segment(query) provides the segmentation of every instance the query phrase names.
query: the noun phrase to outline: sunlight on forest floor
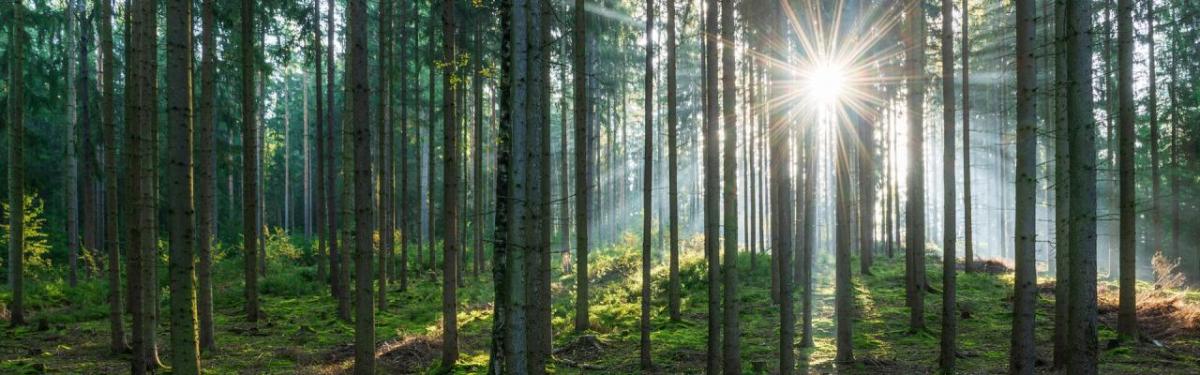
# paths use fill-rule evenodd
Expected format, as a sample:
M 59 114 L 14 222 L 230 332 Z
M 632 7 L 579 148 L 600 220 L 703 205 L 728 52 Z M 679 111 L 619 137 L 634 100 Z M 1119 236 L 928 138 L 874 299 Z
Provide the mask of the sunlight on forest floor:
M 335 319 L 333 301 L 315 280 L 315 269 L 301 266 L 273 267 L 261 283 L 267 320 L 256 325 L 243 322 L 240 313 L 240 264 L 225 261 L 218 266 L 216 309 L 218 350 L 202 357 L 209 373 L 345 374 L 352 364 L 353 325 Z M 815 348 L 796 348 L 802 373 L 929 373 L 936 369 L 941 294 L 926 294 L 926 330 L 911 334 L 908 324 L 909 309 L 905 305 L 902 260 L 879 257 L 871 277 L 855 275 L 857 308 L 854 329 L 855 363 L 834 365 L 833 289 L 828 257 L 818 257 L 814 314 Z M 555 374 L 592 373 L 622 374 L 637 373 L 639 256 L 636 238 L 595 252 L 590 276 L 593 281 L 592 332 L 582 336 L 571 333 L 574 274 L 556 275 L 554 288 Z M 46 284 L 33 287 L 42 307 L 33 315 L 48 320 L 44 331 L 35 325 L 5 330 L 0 346 L 0 372 L 116 374 L 128 371 L 124 357 L 109 355 L 104 284 L 92 280 L 73 290 Z M 423 373 L 435 368 L 440 357 L 440 287 L 428 272 L 415 272 L 409 292 L 391 291 L 389 308 L 376 314 L 379 373 Z M 1007 365 L 1011 312 L 1012 276 L 1003 272 L 959 273 L 959 372 L 977 374 L 1003 373 Z M 670 323 L 665 312 L 666 266 L 654 268 L 653 357 L 660 373 L 700 373 L 704 364 L 706 327 L 704 269 L 697 241 L 686 241 L 681 263 L 683 322 Z M 777 363 L 778 309 L 770 300 L 768 258 L 760 256 L 752 272 L 749 253 L 739 257 L 743 369 L 747 371 L 760 367 L 772 372 Z M 1200 331 L 1192 325 L 1174 330 L 1171 336 L 1149 337 L 1137 346 L 1122 346 L 1102 351 L 1102 373 L 1195 373 L 1200 370 Z M 460 356 L 457 373 L 482 373 L 486 368 L 491 322 L 491 286 L 484 274 L 477 278 L 468 275 L 460 292 Z M 1043 281 L 1037 331 L 1038 359 L 1047 363 L 1051 360 L 1053 303 L 1052 282 Z M 1101 282 L 1100 347 L 1116 336 L 1106 320 L 1104 299 L 1111 285 Z M 1200 312 L 1200 293 L 1180 293 L 1173 303 Z M 938 290 L 941 285 L 940 260 L 928 257 L 928 281 Z M 166 323 L 159 321 L 160 345 L 167 341 Z M 164 362 L 171 355 L 162 344 Z M 1147 282 L 1142 291 L 1154 290 Z

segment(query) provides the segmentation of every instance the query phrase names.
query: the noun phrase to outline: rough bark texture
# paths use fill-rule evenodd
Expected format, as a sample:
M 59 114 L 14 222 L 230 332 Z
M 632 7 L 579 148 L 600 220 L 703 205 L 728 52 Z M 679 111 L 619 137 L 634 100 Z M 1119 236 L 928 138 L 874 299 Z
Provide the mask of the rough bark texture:
M 653 124 L 655 107 L 654 84 L 654 56 L 655 52 L 653 35 L 655 10 L 653 1 L 646 1 L 646 38 L 647 36 L 644 77 L 645 101 L 643 109 L 645 110 L 644 139 L 645 146 L 642 191 L 642 219 L 641 286 L 640 341 L 640 365 L 642 370 L 650 372 L 652 364 L 651 360 L 650 319 L 651 276 L 652 226 L 652 205 L 654 130 Z M 730 245 L 736 248 L 736 241 Z M 735 222 L 737 215 L 732 215 Z
M 970 273 L 973 269 L 974 253 L 972 211 L 970 136 L 970 67 L 969 58 L 970 54 L 969 33 L 969 0 L 962 0 L 960 20 L 961 24 L 962 94 L 962 143 L 963 193 L 962 197 L 964 218 L 963 232 L 964 238 L 964 272 Z
M 1096 152 L 1095 148 L 1096 126 L 1092 111 L 1092 86 L 1091 7 L 1090 0 L 1078 0 L 1066 2 L 1065 44 L 1066 42 L 1068 138 L 1070 152 L 1069 177 L 1071 190 L 1070 203 L 1070 268 L 1068 320 L 1069 336 L 1067 371 L 1072 374 L 1088 375 L 1097 373 L 1098 351 L 1097 335 L 1096 264 Z
M 168 145 L 169 150 L 167 194 L 172 198 L 168 200 L 167 216 L 170 247 L 169 271 L 170 287 L 170 319 L 171 365 L 173 373 L 184 374 L 200 374 L 200 367 L 196 309 L 195 266 L 195 210 L 193 198 L 193 141 L 192 70 L 193 52 L 192 29 L 192 3 L 187 0 L 172 0 L 167 2 L 167 18 L 175 21 L 167 22 L 167 84 Z
M 378 49 L 378 78 L 379 82 L 378 95 L 378 110 L 376 115 L 378 143 L 377 175 L 379 196 L 378 201 L 378 221 L 380 244 L 377 259 L 378 269 L 376 273 L 378 284 L 377 304 L 380 311 L 387 309 L 387 293 L 389 278 L 389 268 L 388 253 L 392 251 L 394 235 L 391 225 L 392 214 L 389 209 L 393 189 L 389 174 L 392 157 L 388 140 L 392 128 L 391 117 L 391 52 L 392 16 L 393 0 L 381 0 L 379 4 Z
M 1136 339 L 1137 328 L 1136 315 L 1136 214 L 1135 153 L 1134 144 L 1136 139 L 1135 128 L 1136 105 L 1133 99 L 1133 24 L 1132 20 L 1133 0 L 1118 0 L 1118 80 L 1119 112 L 1118 127 L 1119 159 L 1119 221 L 1120 285 L 1117 333 L 1124 339 Z M 1148 213 L 1153 217 L 1158 217 L 1157 213 Z M 1155 227 L 1159 224 L 1155 223 L 1151 227 Z
M 15 326 L 25 324 L 23 303 L 24 221 L 24 168 L 23 153 L 24 143 L 23 139 L 24 127 L 24 66 L 23 45 L 24 40 L 23 17 L 24 9 L 23 1 L 17 0 L 12 2 L 12 20 L 9 29 L 9 81 L 8 105 L 9 149 L 8 158 L 9 208 L 8 261 L 6 265 L 8 269 L 8 285 L 12 290 L 11 304 L 8 308 L 10 312 L 10 325 Z
M 216 166 L 214 136 L 215 65 L 216 31 L 215 0 L 203 0 L 201 14 L 202 23 L 201 42 L 203 50 L 200 67 L 200 94 L 196 115 L 196 139 L 195 150 L 196 172 L 197 238 L 197 248 L 198 264 L 196 269 L 198 281 L 198 297 L 199 345 L 202 350 L 211 350 L 215 348 L 215 332 L 213 316 L 212 263 L 212 246 L 215 240 L 216 192 Z
M 740 341 L 740 331 L 738 318 L 737 271 L 738 242 L 737 169 L 736 164 L 737 156 L 736 74 L 735 48 L 734 5 L 733 0 L 721 0 L 720 25 L 723 46 L 721 60 L 721 115 L 724 137 L 722 200 L 723 204 L 723 232 L 724 250 L 722 271 L 723 281 L 723 338 L 722 359 L 724 374 L 741 374 Z M 651 107 L 652 102 L 648 99 L 646 107 Z M 648 186 L 645 194 L 650 195 Z M 650 180 L 649 171 L 646 179 Z M 651 96 L 649 89 L 646 95 Z M 645 283 L 649 284 L 648 277 Z
M 442 83 L 444 99 L 442 104 L 445 128 L 443 149 L 445 165 L 443 183 L 444 237 L 443 249 L 442 310 L 442 369 L 452 369 L 458 357 L 457 332 L 457 287 L 458 259 L 460 246 L 459 231 L 459 188 L 460 170 L 459 134 L 455 92 L 458 91 L 451 79 L 456 73 L 453 64 L 447 66 Z M 455 1 L 445 0 L 442 4 L 444 61 L 455 61 L 456 56 L 455 35 Z
M 365 0 L 349 0 L 347 8 L 348 41 L 347 62 L 347 87 L 351 93 L 351 121 L 353 125 L 354 199 L 354 236 L 355 250 L 354 254 L 355 274 L 355 351 L 354 373 L 360 375 L 370 375 L 375 373 L 375 348 L 374 311 L 372 287 L 372 260 L 373 250 L 372 235 L 374 227 L 371 155 L 371 136 L 369 107 L 370 91 L 368 80 L 367 49 L 367 8 Z
M 912 166 L 907 172 L 907 188 L 909 193 L 905 211 L 906 237 L 906 251 L 908 255 L 907 278 L 908 302 L 910 309 L 910 330 L 925 330 L 924 309 L 925 279 L 925 224 L 924 171 L 920 166 L 924 166 L 923 107 L 925 86 L 924 81 L 925 19 L 920 7 L 909 7 L 907 13 L 908 28 L 906 46 L 906 53 L 908 121 L 907 141 L 908 151 L 908 165 Z
M 704 27 L 705 33 L 708 37 L 704 42 L 703 109 L 703 181 L 703 202 L 704 252 L 707 264 L 707 334 L 706 373 L 715 374 L 722 370 L 721 363 L 721 308 L 720 248 L 720 196 L 719 133 L 718 80 L 718 49 L 720 42 L 717 34 L 719 9 L 717 0 L 706 0 Z
M 79 248 L 79 206 L 78 197 L 79 187 L 78 182 L 79 172 L 76 151 L 76 135 L 79 121 L 77 99 L 76 64 L 77 56 L 86 59 L 86 50 L 80 50 L 81 54 L 76 56 L 76 35 L 74 18 L 76 17 L 76 2 L 72 0 L 67 2 L 66 9 L 65 33 L 66 67 L 66 132 L 66 149 L 65 172 L 63 177 L 64 201 L 66 216 L 66 227 L 68 250 L 68 286 L 73 287 L 77 285 L 77 267 Z M 84 93 L 88 89 L 84 85 Z
M 1037 157 L 1037 114 L 1035 105 L 1037 88 L 1035 47 L 1036 43 L 1035 2 L 1031 0 L 1018 0 L 1015 5 L 1017 32 L 1016 44 L 1017 74 L 1017 123 L 1015 180 L 1015 241 L 1014 252 L 1016 263 L 1014 290 L 1013 317 L 1009 369 L 1010 374 L 1034 374 L 1036 357 L 1034 335 L 1037 296 L 1036 247 Z
M 98 2 L 100 27 L 102 87 L 101 112 L 104 135 L 105 196 L 104 211 L 104 245 L 107 256 L 107 271 L 110 339 L 110 351 L 115 354 L 129 351 L 124 329 L 123 308 L 121 294 L 120 252 L 118 244 L 117 210 L 118 206 L 118 186 L 116 149 L 115 99 L 115 70 L 112 28 L 112 6 L 110 0 L 102 0 Z
M 946 63 L 942 63 L 943 133 L 943 214 L 943 273 L 942 316 L 939 365 L 943 373 L 951 374 L 955 372 L 957 324 L 956 285 L 956 249 L 957 233 L 956 229 L 955 150 L 955 106 L 953 52 L 953 0 L 941 0 L 942 29 L 941 36 L 941 60 Z
M 592 166 L 590 157 L 591 137 L 589 125 L 590 109 L 588 89 L 587 34 L 587 17 L 584 0 L 575 0 L 573 9 L 574 27 L 572 31 L 573 114 L 575 137 L 575 226 L 577 255 L 576 260 L 576 292 L 574 326 L 575 332 L 582 332 L 589 329 L 589 280 L 588 276 L 590 203 L 590 191 L 592 178 L 589 173 Z
M 1066 4 L 1068 0 L 1055 0 L 1055 90 L 1055 196 L 1055 261 L 1056 265 L 1055 308 L 1055 335 L 1053 353 L 1053 368 L 1064 369 L 1069 358 L 1068 344 L 1069 326 L 1068 312 L 1070 303 L 1069 297 L 1070 265 L 1070 242 L 1071 182 L 1068 176 L 1071 152 L 1068 140 L 1068 118 L 1067 105 L 1068 93 L 1067 89 L 1066 26 Z
M 258 182 L 256 157 L 258 128 L 256 124 L 255 64 L 254 35 L 254 0 L 242 0 L 240 13 L 241 19 L 240 27 L 241 75 L 242 114 L 243 198 L 243 250 L 245 289 L 245 311 L 248 321 L 253 322 L 257 321 L 259 314 L 257 290 L 257 245 L 259 237 L 257 191 Z

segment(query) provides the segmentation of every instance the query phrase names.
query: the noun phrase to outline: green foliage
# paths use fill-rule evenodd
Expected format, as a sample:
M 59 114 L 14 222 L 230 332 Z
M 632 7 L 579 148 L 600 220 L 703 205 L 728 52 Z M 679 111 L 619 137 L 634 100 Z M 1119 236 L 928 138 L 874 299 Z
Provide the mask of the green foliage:
M 24 202 L 25 209 L 23 222 L 24 244 L 24 266 L 27 277 L 34 277 L 51 270 L 51 261 L 48 256 L 51 249 L 45 229 L 46 221 L 44 217 L 44 201 L 38 197 L 35 192 L 25 195 Z M 9 203 L 0 203 L 0 210 L 3 214 L 3 223 L 0 223 L 0 243 L 7 245 L 9 241 L 8 234 L 10 229 L 9 219 L 11 215 Z M 0 265 L 4 265 L 3 260 L 0 260 Z
M 265 231 L 263 240 L 268 264 L 273 263 L 289 263 L 294 262 L 302 258 L 304 254 L 300 248 L 293 243 L 291 238 L 283 228 L 277 227 L 271 230 Z

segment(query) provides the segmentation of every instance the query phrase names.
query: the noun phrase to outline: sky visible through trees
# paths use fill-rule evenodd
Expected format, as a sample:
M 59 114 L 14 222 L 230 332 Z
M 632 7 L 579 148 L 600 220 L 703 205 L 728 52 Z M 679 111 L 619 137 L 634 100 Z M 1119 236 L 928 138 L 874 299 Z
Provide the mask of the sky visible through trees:
M 1200 293 L 1193 292 L 1200 267 L 1200 111 L 1200 5 L 1188 0 L 781 0 L 227 0 L 14 0 L 0 4 L 0 134 L 4 259 L 0 261 L 0 373 L 552 373 L 1118 373 L 1200 373 Z

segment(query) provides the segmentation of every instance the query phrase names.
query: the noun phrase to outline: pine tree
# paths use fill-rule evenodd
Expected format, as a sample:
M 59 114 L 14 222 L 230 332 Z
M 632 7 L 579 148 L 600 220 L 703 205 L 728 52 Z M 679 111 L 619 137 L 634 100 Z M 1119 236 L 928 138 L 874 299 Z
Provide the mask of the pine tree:
M 449 62 L 443 75 L 442 85 L 444 94 L 442 106 L 445 126 L 443 147 L 445 165 L 443 183 L 443 206 L 444 224 L 442 296 L 442 368 L 452 369 L 458 358 L 457 313 L 457 284 L 459 263 L 458 259 L 461 243 L 459 237 L 460 206 L 458 202 L 459 196 L 460 162 L 458 121 L 456 104 L 457 88 L 452 81 L 456 75 L 456 45 L 455 4 L 454 0 L 444 0 L 442 4 L 444 62 Z
M 737 268 L 738 244 L 737 169 L 736 165 L 737 131 L 736 101 L 735 50 L 734 4 L 732 0 L 721 0 L 720 24 L 722 47 L 721 65 L 722 71 L 722 84 L 721 105 L 724 137 L 723 172 L 722 196 L 724 216 L 723 221 L 724 253 L 722 270 L 723 282 L 723 338 L 722 359 L 724 374 L 738 374 L 742 372 L 739 346 L 741 333 L 738 319 Z M 650 195 L 647 187 L 646 195 Z
M 25 324 L 24 313 L 23 263 L 24 259 L 24 164 L 24 96 L 24 52 L 23 1 L 13 0 L 12 19 L 9 31 L 9 47 L 7 53 L 9 57 L 8 106 L 9 147 L 8 160 L 9 206 L 8 263 L 8 284 L 12 291 L 10 310 L 10 325 L 15 326 Z
M 955 120 L 953 48 L 953 0 L 941 0 L 942 27 L 941 43 L 943 116 L 943 182 L 943 266 L 942 325 L 939 365 L 943 373 L 950 374 L 955 372 L 957 324 L 956 281 L 956 245 L 957 237 L 956 224 L 955 169 Z
M 202 350 L 215 350 L 215 332 L 213 316 L 212 263 L 212 245 L 215 240 L 216 194 L 216 168 L 214 134 L 215 65 L 216 31 L 215 0 L 203 0 L 201 13 L 202 25 L 201 39 L 202 53 L 200 68 L 201 91 L 196 112 L 196 141 L 195 148 L 196 172 L 197 238 L 197 254 L 199 259 L 196 271 L 198 279 L 198 296 L 199 344 Z
M 242 114 L 243 200 L 243 244 L 245 291 L 245 311 L 248 321 L 256 322 L 259 315 L 257 288 L 257 246 L 259 234 L 258 218 L 257 189 L 258 184 L 256 156 L 258 128 L 256 124 L 256 100 L 254 70 L 255 72 L 255 54 L 253 38 L 254 22 L 254 0 L 242 0 L 240 13 L 241 19 L 240 30 L 241 74 Z
M 642 210 L 641 292 L 640 337 L 640 366 L 643 371 L 650 371 L 652 367 L 651 357 L 650 322 L 651 275 L 652 227 L 652 204 L 654 129 L 653 123 L 655 107 L 654 84 L 654 15 L 654 0 L 646 1 L 646 19 L 645 34 L 647 39 L 646 48 L 644 86 L 645 111 L 644 138 L 645 145 L 642 190 L 643 205 Z
M 1016 244 L 1014 248 L 1016 263 L 1014 290 L 1013 316 L 1009 370 L 1010 374 L 1034 374 L 1036 357 L 1034 337 L 1037 284 L 1036 263 L 1037 135 L 1037 114 L 1035 105 L 1037 89 L 1035 46 L 1036 40 L 1035 4 L 1033 0 L 1021 0 L 1016 2 L 1016 17 L 1017 32 L 1016 47 L 1018 95 L 1017 100 L 1017 127 L 1015 200 L 1016 204 L 1015 225 Z
M 123 353 L 130 350 L 124 331 L 124 318 L 121 294 L 120 253 L 118 245 L 117 210 L 118 202 L 118 189 L 115 111 L 115 70 L 112 29 L 112 5 L 110 0 L 98 0 L 99 31 L 101 47 L 102 96 L 101 101 L 101 112 L 104 135 L 104 162 L 105 170 L 104 225 L 105 241 L 104 246 L 107 257 L 107 273 L 110 335 L 110 352 L 115 353 Z
M 1132 16 L 1134 4 L 1132 0 L 1118 0 L 1118 51 L 1119 58 L 1118 86 L 1119 115 L 1118 124 L 1119 159 L 1119 203 L 1120 209 L 1119 222 L 1120 284 L 1118 318 L 1118 332 L 1123 339 L 1137 339 L 1136 302 L 1136 189 L 1134 165 L 1136 158 L 1134 148 L 1135 136 L 1135 104 L 1133 98 L 1133 27 Z M 1156 204 L 1157 192 L 1154 192 L 1151 204 L 1153 210 Z M 1152 129 L 1151 134 L 1156 135 L 1157 131 Z M 1159 214 L 1150 213 L 1153 218 Z M 1157 187 L 1157 179 L 1152 183 Z
M 1096 264 L 1096 176 L 1095 123 L 1092 111 L 1092 88 L 1091 7 L 1091 0 L 1071 0 L 1065 4 L 1065 26 L 1067 101 L 1068 131 L 1067 137 L 1070 151 L 1069 178 L 1071 190 L 1070 203 L 1070 268 L 1068 320 L 1069 334 L 1067 372 L 1074 374 L 1088 375 L 1097 373 L 1098 351 L 1097 335 Z
M 592 179 L 588 172 L 592 166 L 590 148 L 591 144 L 590 121 L 591 112 L 588 89 L 588 76 L 589 66 L 587 58 L 587 15 L 585 9 L 585 0 L 575 0 L 573 10 L 574 27 L 572 31 L 573 114 L 575 137 L 575 191 L 576 199 L 575 216 L 576 247 L 577 251 L 576 264 L 576 292 L 574 326 L 575 332 L 583 332 L 589 329 L 589 285 L 588 270 L 590 203 L 590 187 Z M 497 190 L 497 197 L 503 196 Z

